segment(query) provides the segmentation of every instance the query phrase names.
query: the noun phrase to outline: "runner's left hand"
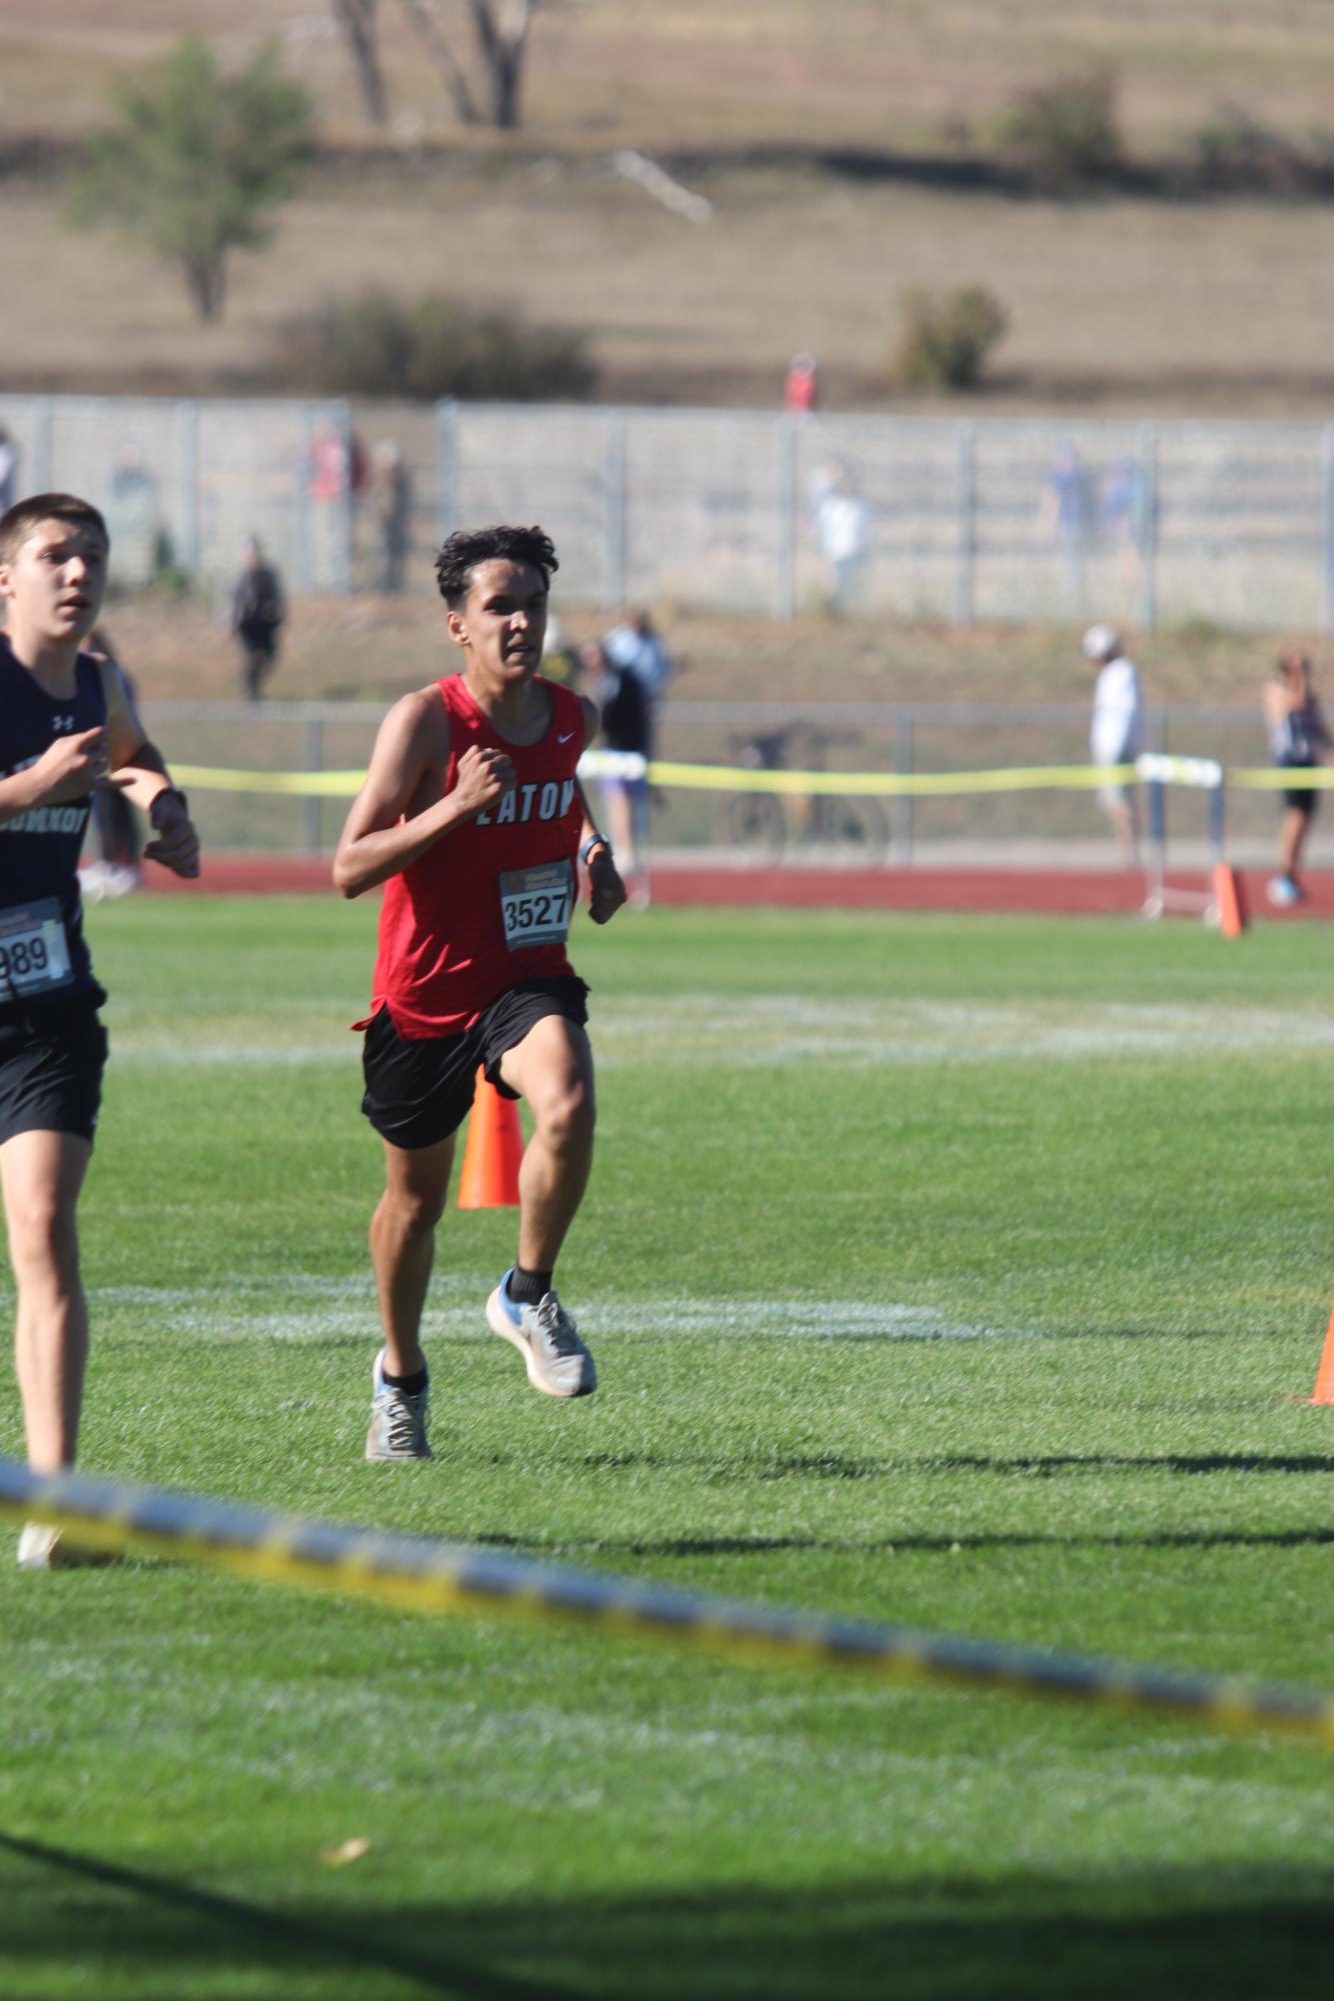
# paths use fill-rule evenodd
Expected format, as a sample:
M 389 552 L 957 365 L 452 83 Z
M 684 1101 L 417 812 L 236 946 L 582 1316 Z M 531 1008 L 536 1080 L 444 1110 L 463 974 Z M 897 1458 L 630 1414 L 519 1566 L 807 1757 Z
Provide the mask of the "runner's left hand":
M 588 863 L 588 871 L 590 888 L 589 913 L 594 923 L 605 924 L 627 900 L 627 892 L 608 847 L 594 848 Z
M 144 858 L 154 860 L 180 877 L 191 879 L 198 877 L 200 870 L 200 844 L 198 834 L 184 806 L 175 798 L 168 798 L 158 810 L 162 823 L 144 849 Z

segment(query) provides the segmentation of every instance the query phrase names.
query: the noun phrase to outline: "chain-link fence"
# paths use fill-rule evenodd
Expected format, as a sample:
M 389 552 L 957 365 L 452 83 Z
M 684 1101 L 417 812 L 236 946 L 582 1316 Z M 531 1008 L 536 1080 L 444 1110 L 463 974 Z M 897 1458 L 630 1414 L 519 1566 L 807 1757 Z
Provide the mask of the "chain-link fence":
M 609 609 L 641 600 L 782 617 L 822 607 L 955 622 L 1119 618 L 1146 628 L 1195 620 L 1262 629 L 1334 626 L 1334 427 L 1249 423 L 974 420 L 469 404 L 349 406 L 341 401 L 192 401 L 0 396 L 0 422 L 18 450 L 15 495 L 57 487 L 82 493 L 108 511 L 116 581 L 130 588 L 176 572 L 213 586 L 236 573 L 243 537 L 258 534 L 294 592 L 374 589 L 389 568 L 374 468 L 382 451 L 396 451 L 410 494 L 397 531 L 418 558 L 457 524 L 504 519 L 543 523 L 560 549 L 562 599 Z
M 1128 618 L 1145 627 L 1196 620 L 1261 628 L 1329 626 L 1334 619 L 1334 429 L 1299 425 L 904 419 L 872 416 L 823 418 L 708 411 L 560 410 L 443 405 L 439 419 L 441 512 L 448 523 L 497 518 L 540 520 L 558 537 L 563 597 L 607 606 L 644 599 L 783 617 L 822 607 L 964 623 L 1090 616 Z
M 112 583 L 129 590 L 173 580 L 217 584 L 239 571 L 245 538 L 256 536 L 294 590 L 346 592 L 353 585 L 352 534 L 359 471 L 348 407 L 337 401 L 318 402 L 16 396 L 0 394 L 0 421 L 17 453 L 12 496 L 57 490 L 75 492 L 104 511 L 112 539 Z

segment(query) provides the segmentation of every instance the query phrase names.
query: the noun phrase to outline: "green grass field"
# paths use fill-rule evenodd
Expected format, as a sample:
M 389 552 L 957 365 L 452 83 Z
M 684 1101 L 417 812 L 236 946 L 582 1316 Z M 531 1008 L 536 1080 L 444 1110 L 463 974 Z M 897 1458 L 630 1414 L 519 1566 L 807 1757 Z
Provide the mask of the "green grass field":
M 562 1290 L 599 1358 L 599 1395 L 569 1408 L 533 1395 L 481 1308 L 513 1245 L 512 1211 L 447 1217 L 430 1312 L 435 1461 L 373 1468 L 361 1460 L 375 1331 L 364 1227 L 379 1184 L 378 1148 L 359 1114 L 354 1020 L 364 1004 L 374 911 L 328 901 L 131 900 L 93 915 L 115 1053 L 82 1236 L 97 1330 L 82 1459 L 87 1470 L 524 1551 L 694 1588 L 1179 1666 L 1333 1685 L 1334 1410 L 1305 1408 L 1334 1288 L 1327 1176 L 1334 940 L 1316 926 L 1266 927 L 1235 945 L 1191 925 L 655 911 L 576 938 L 576 962 L 592 984 L 602 1114 L 594 1186 L 560 1269 Z M 134 2001 L 248 1997 L 910 1997 L 1325 1996 L 1333 1937 L 1329 1754 L 1277 1740 L 1231 1740 L 1167 1720 L 729 1665 L 528 1625 L 438 1622 L 145 1560 L 92 1574 L 19 1575 L 6 1533 L 0 1570 L 0 1995 Z M 14 1393 L 0 1408 L 0 1452 L 21 1449 Z M 345 1868 L 320 1858 L 351 1839 L 371 1846 Z

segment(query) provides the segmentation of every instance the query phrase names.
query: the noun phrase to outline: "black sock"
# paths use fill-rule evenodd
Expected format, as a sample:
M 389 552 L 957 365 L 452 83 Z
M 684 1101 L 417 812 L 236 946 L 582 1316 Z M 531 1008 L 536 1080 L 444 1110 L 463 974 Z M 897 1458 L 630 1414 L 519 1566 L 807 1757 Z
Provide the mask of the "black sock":
M 424 1365 L 419 1371 L 407 1376 L 395 1376 L 382 1369 L 382 1380 L 385 1385 L 399 1390 L 410 1396 L 420 1395 L 428 1386 L 428 1369 Z
M 511 1273 L 507 1288 L 509 1296 L 515 1303 L 537 1305 L 545 1294 L 551 1290 L 552 1270 L 532 1271 L 516 1264 Z

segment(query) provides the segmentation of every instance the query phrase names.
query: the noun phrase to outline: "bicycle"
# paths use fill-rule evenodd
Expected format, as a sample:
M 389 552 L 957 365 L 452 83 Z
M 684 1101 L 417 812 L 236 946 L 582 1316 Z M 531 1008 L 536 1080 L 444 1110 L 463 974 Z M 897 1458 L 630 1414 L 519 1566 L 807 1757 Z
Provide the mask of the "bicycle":
M 807 850 L 812 856 L 825 849 L 838 861 L 866 867 L 881 866 L 889 852 L 890 830 L 886 814 L 875 797 L 836 793 L 792 794 L 746 790 L 725 799 L 722 829 L 727 843 L 754 864 L 775 865 L 792 846 Z M 829 732 L 805 723 L 793 723 L 770 733 L 732 738 L 733 759 L 744 769 L 824 771 L 826 750 L 836 742 L 860 743 L 856 732 Z

